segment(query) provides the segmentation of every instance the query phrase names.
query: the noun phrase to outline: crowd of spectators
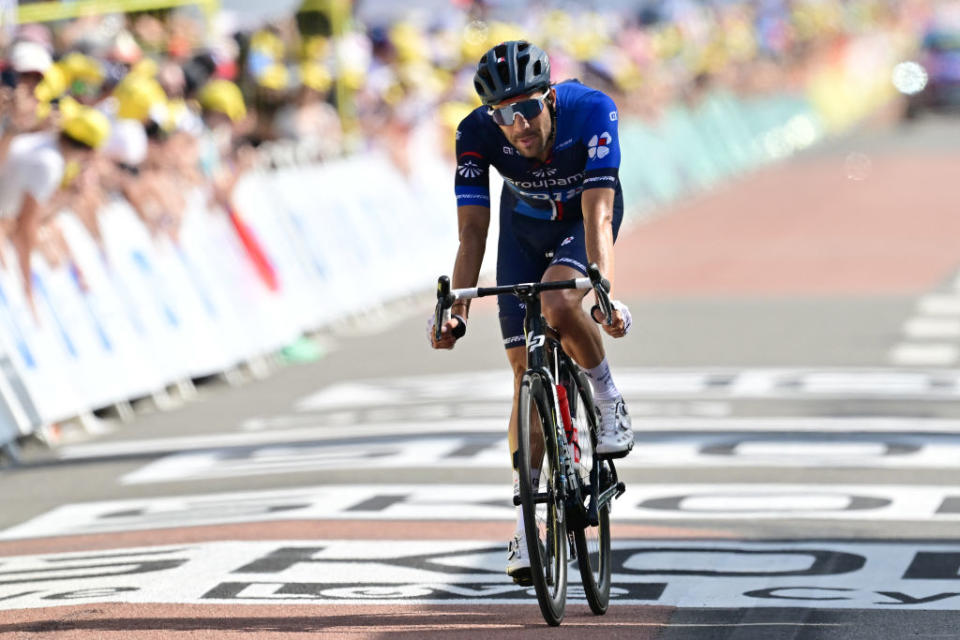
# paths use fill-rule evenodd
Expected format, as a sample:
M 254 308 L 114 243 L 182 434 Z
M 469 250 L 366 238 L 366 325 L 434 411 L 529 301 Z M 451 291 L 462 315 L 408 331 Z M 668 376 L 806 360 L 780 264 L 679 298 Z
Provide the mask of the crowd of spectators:
M 338 0 L 306 0 L 296 14 L 256 25 L 226 11 L 211 18 L 189 7 L 120 14 L 87 16 L 59 22 L 23 24 L 0 36 L 3 82 L 0 97 L 0 241 L 9 240 L 29 293 L 31 252 L 38 250 L 52 263 L 68 259 L 55 214 L 69 208 L 99 238 L 97 213 L 110 198 L 125 197 L 152 232 L 176 239 L 187 193 L 198 188 L 207 194 L 212 210 L 232 210 L 231 193 L 240 175 L 251 167 L 276 165 L 284 158 L 300 162 L 321 162 L 370 147 L 382 148 L 402 171 L 410 169 L 406 146 L 413 130 L 426 124 L 437 129 L 440 152 L 452 153 L 454 127 L 478 103 L 471 80 L 475 63 L 486 49 L 502 40 L 528 38 L 549 51 L 555 80 L 574 77 L 613 94 L 625 116 L 655 120 L 663 107 L 679 100 L 692 100 L 714 82 L 744 94 L 796 90 L 810 69 L 848 38 L 880 28 L 912 33 L 930 9 L 929 0 L 766 0 L 759 2 L 672 0 L 642 2 L 635 9 L 591 10 L 543 1 L 515 5 L 487 0 L 452 0 L 441 10 L 422 11 L 410 2 L 402 17 L 381 20 L 362 12 L 364 1 L 338 3 L 348 10 L 340 19 L 332 9 Z

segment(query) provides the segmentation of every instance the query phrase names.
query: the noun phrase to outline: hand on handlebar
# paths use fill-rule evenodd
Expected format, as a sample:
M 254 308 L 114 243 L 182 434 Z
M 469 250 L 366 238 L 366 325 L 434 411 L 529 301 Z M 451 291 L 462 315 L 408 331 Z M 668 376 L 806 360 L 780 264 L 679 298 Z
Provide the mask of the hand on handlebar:
M 466 326 L 466 322 L 461 316 L 457 315 L 452 316 L 444 321 L 440 327 L 440 335 L 438 340 L 436 328 L 436 314 L 432 314 L 428 319 L 427 324 L 427 339 L 433 349 L 453 349 L 457 340 L 465 334 Z
M 628 332 L 632 325 L 632 317 L 629 308 L 625 304 L 618 300 L 611 300 L 611 312 L 612 320 L 610 324 L 605 323 L 603 314 L 599 305 L 594 305 L 591 310 L 592 317 L 611 337 L 618 338 L 624 337 Z

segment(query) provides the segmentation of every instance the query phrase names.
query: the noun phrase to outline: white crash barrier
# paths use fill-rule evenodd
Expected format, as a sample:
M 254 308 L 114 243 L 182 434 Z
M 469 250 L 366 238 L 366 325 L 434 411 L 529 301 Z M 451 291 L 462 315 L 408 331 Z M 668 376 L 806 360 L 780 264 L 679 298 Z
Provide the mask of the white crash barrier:
M 161 392 L 179 381 L 220 372 L 285 347 L 303 335 L 397 297 L 424 290 L 437 275 L 437 265 L 451 263 L 456 240 L 455 208 L 449 167 L 440 164 L 409 178 L 400 174 L 385 157 L 369 154 L 333 163 L 253 173 L 242 179 L 234 195 L 237 222 L 199 191 L 188 195 L 188 207 L 176 239 L 151 235 L 126 200 L 114 199 L 99 212 L 102 241 L 98 243 L 72 212 L 60 212 L 59 223 L 74 259 L 53 267 L 38 253 L 33 256 L 34 310 L 29 308 L 13 247 L 0 247 L 6 267 L 0 268 L 0 447 L 45 425 L 61 422 L 103 407 Z M 240 226 L 265 257 L 259 266 L 253 250 L 241 240 Z

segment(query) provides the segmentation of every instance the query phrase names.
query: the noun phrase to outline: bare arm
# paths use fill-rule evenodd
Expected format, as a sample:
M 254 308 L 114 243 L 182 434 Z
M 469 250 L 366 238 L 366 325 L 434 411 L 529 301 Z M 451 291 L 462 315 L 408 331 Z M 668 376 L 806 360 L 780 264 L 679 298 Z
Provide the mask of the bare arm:
M 598 188 L 584 191 L 582 195 L 582 208 L 584 220 L 585 238 L 586 249 L 588 260 L 597 264 L 601 273 L 610 281 L 612 289 L 614 278 L 614 258 L 613 219 L 614 189 Z
M 489 207 L 474 205 L 458 206 L 458 223 L 460 244 L 455 263 L 452 281 L 452 288 L 467 288 L 476 286 L 478 279 L 485 250 L 490 218 L 490 211 Z M 461 315 L 466 319 L 469 307 L 469 301 L 457 301 L 452 309 L 452 313 Z
M 455 261 L 452 282 L 452 288 L 468 288 L 476 286 L 485 250 L 490 218 L 490 207 L 472 205 L 458 206 L 459 247 Z M 434 348 L 452 349 L 456 341 L 451 331 L 459 321 L 452 317 L 442 328 L 441 339 L 437 342 L 431 330 L 431 341 Z M 451 310 L 452 314 L 467 318 L 469 309 L 469 301 L 456 301 Z
M 22 206 L 16 220 L 16 225 L 11 238 L 17 254 L 22 276 L 26 298 L 36 318 L 36 312 L 33 297 L 33 286 L 31 274 L 31 252 L 37 246 L 38 232 L 41 215 L 41 206 L 32 194 L 26 193 L 24 197 Z
M 613 217 L 614 189 L 598 188 L 585 191 L 582 195 L 582 207 L 584 219 L 585 241 L 588 260 L 597 264 L 600 271 L 610 282 L 612 296 L 615 269 L 614 258 Z M 620 310 L 614 309 L 612 325 L 602 324 L 603 329 L 611 336 L 617 338 L 625 336 L 628 328 L 625 317 Z

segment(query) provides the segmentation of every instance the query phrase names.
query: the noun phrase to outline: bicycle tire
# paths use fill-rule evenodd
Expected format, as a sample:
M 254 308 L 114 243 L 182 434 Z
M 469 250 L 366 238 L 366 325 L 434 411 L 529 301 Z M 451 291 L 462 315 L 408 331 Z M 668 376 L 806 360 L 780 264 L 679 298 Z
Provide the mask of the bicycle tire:
M 578 563 L 585 596 L 591 611 L 597 615 L 604 615 L 608 609 L 611 583 L 611 562 L 609 516 L 609 505 L 603 505 L 598 511 L 599 523 L 597 527 L 587 527 L 574 532 Z M 597 532 L 592 537 L 590 532 Z
M 556 626 L 562 622 L 565 613 L 567 576 L 567 537 L 563 502 L 557 497 L 557 485 L 562 482 L 559 468 L 556 438 L 549 435 L 554 418 L 546 388 L 539 375 L 528 375 L 522 381 L 518 398 L 518 471 L 520 479 L 520 494 L 531 576 L 542 615 L 549 625 Z M 544 430 L 544 455 L 540 466 L 540 477 L 536 488 L 531 483 L 531 469 L 535 466 L 531 456 L 530 441 L 534 411 Z M 546 493 L 549 499 L 544 503 L 535 502 L 537 492 Z
M 598 526 L 589 526 L 574 530 L 574 537 L 578 563 L 585 596 L 592 612 L 597 615 L 603 615 L 608 609 L 611 583 L 611 543 L 609 525 L 609 505 L 605 504 L 598 512 Z M 581 450 L 581 465 L 598 466 L 597 479 L 604 477 L 603 470 L 606 463 L 594 455 L 598 427 L 592 394 L 588 382 L 582 372 L 572 367 L 569 376 L 573 393 L 568 393 L 572 418 L 578 431 Z M 605 487 L 601 481 L 601 491 Z

